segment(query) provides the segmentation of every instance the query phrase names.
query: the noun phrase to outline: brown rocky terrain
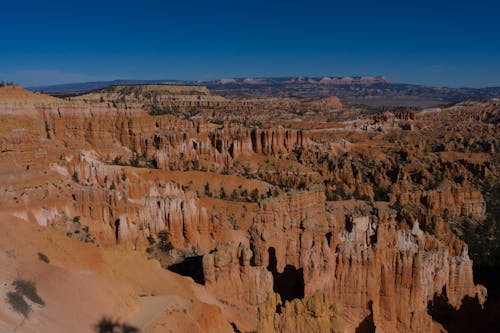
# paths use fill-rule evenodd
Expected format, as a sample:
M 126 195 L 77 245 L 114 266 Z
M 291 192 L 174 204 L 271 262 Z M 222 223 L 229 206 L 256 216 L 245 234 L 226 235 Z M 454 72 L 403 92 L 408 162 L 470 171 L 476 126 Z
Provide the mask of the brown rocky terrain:
M 246 99 L 250 98 L 270 98 L 274 97 L 287 98 L 328 98 L 332 96 L 337 96 L 345 103 L 375 107 L 399 106 L 408 107 L 431 107 L 471 99 L 487 99 L 500 97 L 500 87 L 478 88 L 467 88 L 435 87 L 393 82 L 382 76 L 370 77 L 325 77 L 271 77 L 249 78 L 228 78 L 217 80 L 187 81 L 177 80 L 126 80 L 104 81 L 33 87 L 30 90 L 65 96 L 79 94 L 116 85 L 133 84 L 138 85 L 167 84 L 176 85 L 205 86 L 215 93 L 228 98 Z
M 388 111 L 375 114 L 358 107 L 345 106 L 339 99 L 251 98 L 234 100 L 217 96 L 204 87 L 160 85 L 112 87 L 65 99 L 30 93 L 18 87 L 0 87 L 0 279 L 0 328 L 5 331 L 38 332 L 91 331 L 100 318 L 111 317 L 147 332 L 401 332 L 460 331 L 452 322 L 469 305 L 478 307 L 474 314 L 491 332 L 495 298 L 477 280 L 494 287 L 478 270 L 499 267 L 498 236 L 498 135 L 500 100 L 467 101 L 437 109 Z M 15 289 L 18 281 L 32 281 L 42 302 Z

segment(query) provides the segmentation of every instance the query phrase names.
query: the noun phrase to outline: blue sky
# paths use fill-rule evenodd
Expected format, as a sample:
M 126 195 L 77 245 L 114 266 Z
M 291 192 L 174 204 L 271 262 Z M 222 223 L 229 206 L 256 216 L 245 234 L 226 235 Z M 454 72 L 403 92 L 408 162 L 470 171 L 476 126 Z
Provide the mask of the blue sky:
M 14 81 L 25 86 L 114 79 L 213 79 L 229 77 L 288 76 L 308 76 L 383 75 L 394 81 L 443 86 L 500 86 L 500 0 L 454 1 L 292 1 L 174 1 L 91 1 L 48 1 L 3 1 L 0 16 L 0 80 Z

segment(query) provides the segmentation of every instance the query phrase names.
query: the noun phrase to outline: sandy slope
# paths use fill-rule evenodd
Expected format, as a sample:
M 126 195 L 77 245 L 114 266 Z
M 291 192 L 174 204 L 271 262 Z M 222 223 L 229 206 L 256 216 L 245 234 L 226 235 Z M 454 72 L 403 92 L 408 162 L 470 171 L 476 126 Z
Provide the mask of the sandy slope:
M 86 244 L 66 237 L 49 228 L 44 228 L 2 213 L 0 222 L 0 332 L 92 332 L 95 324 L 105 315 L 127 322 L 133 322 L 146 332 L 168 332 L 167 327 L 174 332 L 233 332 L 218 305 L 203 303 L 197 295 L 205 289 L 188 279 L 162 269 L 157 262 L 147 260 L 140 254 L 123 248 L 110 251 L 104 251 L 91 244 Z M 13 290 L 12 282 L 17 279 L 32 280 L 36 285 L 39 296 L 44 300 L 46 306 L 41 306 L 30 301 L 32 311 L 26 320 L 6 303 L 6 293 Z M 50 260 L 49 264 L 38 259 L 38 251 L 46 254 Z M 157 295 L 146 297 L 138 297 L 141 295 Z M 204 296 L 208 299 L 214 299 L 209 296 Z
M 33 93 L 22 88 L 17 86 L 7 86 L 3 87 L 0 87 L 0 102 L 21 102 L 28 103 L 32 102 L 47 103 L 63 103 L 64 100 L 53 97 L 43 94 Z

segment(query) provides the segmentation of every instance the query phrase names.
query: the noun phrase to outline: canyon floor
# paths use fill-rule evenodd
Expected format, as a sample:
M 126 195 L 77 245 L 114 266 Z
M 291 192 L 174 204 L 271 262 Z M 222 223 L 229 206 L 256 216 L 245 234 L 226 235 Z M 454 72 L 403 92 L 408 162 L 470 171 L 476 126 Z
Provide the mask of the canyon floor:
M 232 93 L 224 97 L 202 86 L 153 84 L 113 86 L 63 98 L 30 92 L 16 86 L 0 87 L 0 332 L 301 332 L 499 332 L 500 298 L 500 208 L 499 155 L 500 99 L 473 99 L 429 108 L 413 107 L 375 108 L 349 104 L 334 96 L 281 97 Z

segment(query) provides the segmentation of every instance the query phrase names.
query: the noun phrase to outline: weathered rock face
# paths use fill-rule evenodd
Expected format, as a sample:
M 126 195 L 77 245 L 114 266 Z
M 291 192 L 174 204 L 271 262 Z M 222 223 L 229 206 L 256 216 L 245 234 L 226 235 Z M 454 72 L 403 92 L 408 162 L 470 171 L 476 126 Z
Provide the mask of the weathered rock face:
M 277 332 L 298 332 L 302 333 L 311 332 L 320 332 L 343 333 L 346 329 L 346 325 L 344 321 L 341 317 L 343 313 L 341 305 L 335 303 L 331 305 L 324 295 L 316 293 L 311 297 L 307 297 L 301 300 L 297 298 L 291 302 L 286 302 L 283 307 L 279 295 L 274 293 L 269 296 L 266 302 L 259 307 L 259 321 L 258 332 L 266 333 Z M 279 306 L 281 313 L 277 315 L 276 310 Z
M 270 272 L 264 267 L 256 267 L 250 264 L 252 257 L 252 252 L 248 244 L 240 243 L 239 244 L 231 243 L 230 244 L 219 247 L 213 252 L 204 256 L 203 261 L 203 269 L 207 288 L 212 291 L 221 299 L 236 308 L 251 314 L 256 318 L 256 310 L 259 305 L 263 303 L 272 291 L 273 283 L 273 278 Z
M 39 112 L 38 117 L 43 116 L 47 134 L 76 147 L 90 147 L 105 155 L 116 156 L 122 154 L 125 163 L 135 153 L 153 161 L 160 169 L 199 169 L 203 168 L 221 170 L 232 166 L 232 161 L 241 154 L 252 153 L 281 157 L 289 154 L 299 147 L 307 148 L 310 144 L 305 132 L 281 128 L 264 130 L 245 128 L 228 124 L 221 128 L 194 121 L 183 121 L 169 115 L 151 117 L 141 109 L 118 109 L 100 106 L 85 109 L 73 106 Z
M 301 260 L 303 255 L 307 255 L 306 250 L 310 250 L 311 246 L 321 246 L 323 242 L 313 241 L 319 236 L 323 239 L 328 226 L 326 222 L 326 215 L 324 205 L 324 193 L 319 191 L 288 195 L 280 200 L 274 199 L 269 199 L 261 203 L 262 208 L 256 217 L 250 231 L 254 252 L 254 261 L 257 266 L 268 266 L 269 260 L 269 248 L 274 248 L 276 258 L 277 270 L 282 272 L 286 265 L 301 267 Z
M 288 198 L 271 209 L 265 206 L 252 227 L 252 235 L 256 265 L 261 266 L 270 266 L 268 249 L 272 248 L 275 253 L 278 273 L 287 272 L 287 264 L 303 272 L 303 294 L 306 300 L 317 292 L 327 299 L 326 305 L 336 302 L 344 305 L 343 317 L 352 323 L 359 323 L 371 315 L 374 326 L 383 331 L 425 332 L 432 329 L 432 319 L 427 312 L 427 306 L 435 295 L 445 291 L 451 305 L 458 308 L 464 296 L 477 297 L 484 303 L 486 289 L 473 285 L 472 263 L 468 256 L 466 246 L 457 240 L 458 254 L 450 253 L 447 245 L 422 232 L 416 222 L 411 230 L 398 229 L 395 211 L 378 208 L 374 212 L 354 217 L 340 207 L 333 207 L 333 215 L 348 216 L 344 219 L 326 218 L 327 213 L 317 196 L 304 195 L 300 198 Z M 297 331 L 304 331 L 299 326 L 302 310 L 291 304 L 275 316 L 273 328 L 277 332 L 285 332 L 288 324 L 296 327 Z M 270 314 L 265 312 L 272 308 L 261 307 L 261 316 L 269 321 Z M 321 309 L 325 314 L 329 314 L 329 305 Z M 295 309 L 297 315 L 290 315 L 290 309 Z M 263 331 L 270 331 L 267 325 Z M 327 315 L 324 322 L 329 323 Z M 353 211 L 360 210 L 354 206 Z
M 428 307 L 436 295 L 445 294 L 449 307 L 458 308 L 466 295 L 484 302 L 487 290 L 474 284 L 472 263 L 467 245 L 457 238 L 464 224 L 481 225 L 488 217 L 487 199 L 480 178 L 497 181 L 497 161 L 492 154 L 498 147 L 494 123 L 496 110 L 466 112 L 456 106 L 439 115 L 440 125 L 434 134 L 434 114 L 405 113 L 385 114 L 345 123 L 316 122 L 333 109 L 343 107 L 334 99 L 306 102 L 288 99 L 235 101 L 213 96 L 205 88 L 155 87 L 118 87 L 66 101 L 18 91 L 19 98 L 0 100 L 0 210 L 19 219 L 33 222 L 64 235 L 109 249 L 128 249 L 159 260 L 163 266 L 193 278 L 207 294 L 201 298 L 210 304 L 221 303 L 228 318 L 238 313 L 232 323 L 242 331 L 277 332 L 352 332 L 356 330 L 391 332 L 431 332 L 433 323 Z M 469 127 L 481 135 L 474 137 L 458 129 L 453 137 L 447 120 L 470 114 Z M 251 121 L 241 114 L 254 108 L 259 116 L 269 111 L 264 126 L 247 126 Z M 279 126 L 294 117 L 311 130 Z M 221 125 L 205 121 L 217 113 L 229 113 Z M 364 125 L 368 122 L 385 124 L 383 130 Z M 196 258 L 195 268 L 177 268 Z M 163 114 L 167 110 L 183 110 L 179 115 Z M 401 124 L 410 124 L 414 130 L 411 134 Z M 147 108 L 155 105 L 162 108 L 159 113 Z M 279 121 L 270 122 L 273 114 L 280 114 Z M 202 115 L 185 116 L 193 109 Z

